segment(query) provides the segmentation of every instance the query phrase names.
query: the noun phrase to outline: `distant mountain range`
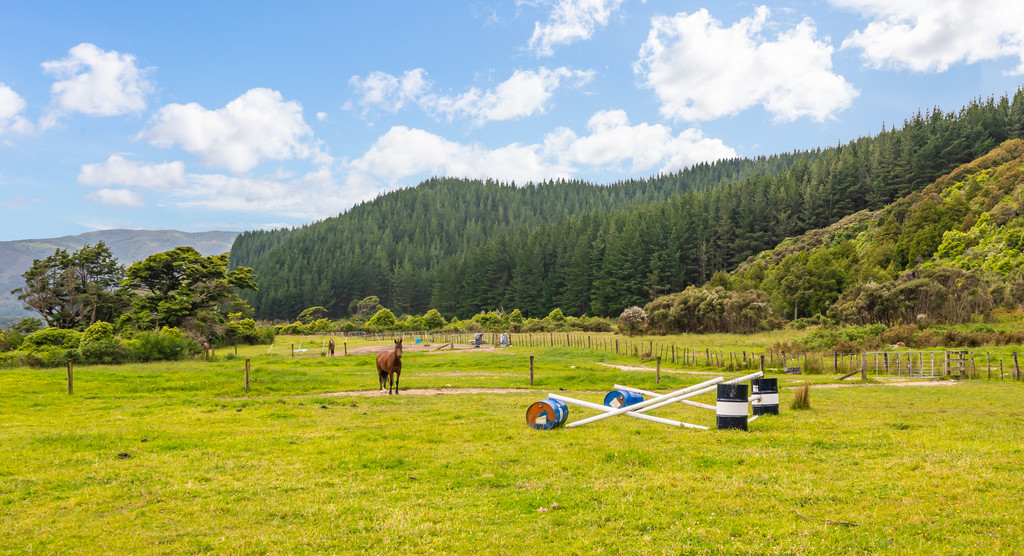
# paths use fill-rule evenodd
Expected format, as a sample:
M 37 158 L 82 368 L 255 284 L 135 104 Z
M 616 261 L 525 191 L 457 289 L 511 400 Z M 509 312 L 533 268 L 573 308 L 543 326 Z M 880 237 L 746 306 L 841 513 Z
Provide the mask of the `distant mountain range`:
M 94 245 L 100 242 L 105 243 L 119 262 L 126 266 L 154 254 L 172 249 L 179 246 L 191 246 L 206 256 L 229 252 L 237 232 L 214 231 L 195 233 L 189 233 L 173 230 L 163 230 L 159 231 L 117 229 L 90 232 L 78 235 L 44 239 L 36 239 L 0 242 L 0 320 L 15 320 L 36 314 L 22 309 L 22 305 L 10 291 L 24 285 L 22 274 L 31 267 L 34 259 L 40 259 L 52 255 L 56 249 L 64 249 L 70 252 L 76 251 L 86 244 Z

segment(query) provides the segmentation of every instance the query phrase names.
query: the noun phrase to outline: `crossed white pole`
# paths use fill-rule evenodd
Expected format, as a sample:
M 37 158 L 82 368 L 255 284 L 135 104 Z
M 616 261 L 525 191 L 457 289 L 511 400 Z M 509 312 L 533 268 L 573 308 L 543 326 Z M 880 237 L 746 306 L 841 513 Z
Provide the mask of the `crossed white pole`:
M 655 393 L 617 385 L 615 389 L 623 389 L 654 397 L 639 403 L 623 407 L 613 408 L 552 393 L 547 394 L 549 398 L 598 410 L 603 413 L 567 424 L 566 429 L 594 422 L 611 417 L 624 414 L 632 417 L 679 427 L 707 430 L 709 427 L 646 415 L 647 411 L 675 403 L 687 403 L 708 409 L 715 409 L 715 406 L 688 401 L 689 399 L 715 390 L 718 383 L 734 384 L 761 377 L 763 373 L 761 371 L 726 381 L 722 376 L 676 391 L 659 395 Z

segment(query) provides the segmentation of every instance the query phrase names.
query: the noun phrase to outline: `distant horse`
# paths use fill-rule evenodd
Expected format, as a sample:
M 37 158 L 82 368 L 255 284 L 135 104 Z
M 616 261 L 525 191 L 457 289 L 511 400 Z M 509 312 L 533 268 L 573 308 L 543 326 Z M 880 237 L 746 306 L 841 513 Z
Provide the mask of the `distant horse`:
M 333 357 L 335 353 L 335 343 L 333 339 L 333 338 L 329 340 L 328 345 L 328 350 L 329 356 Z
M 398 385 L 402 367 L 402 339 L 395 339 L 395 349 L 392 351 L 384 351 L 377 354 L 376 361 L 380 385 L 380 391 L 383 392 L 385 385 L 390 381 L 388 388 L 389 395 L 392 394 L 392 386 L 396 396 L 398 393 Z

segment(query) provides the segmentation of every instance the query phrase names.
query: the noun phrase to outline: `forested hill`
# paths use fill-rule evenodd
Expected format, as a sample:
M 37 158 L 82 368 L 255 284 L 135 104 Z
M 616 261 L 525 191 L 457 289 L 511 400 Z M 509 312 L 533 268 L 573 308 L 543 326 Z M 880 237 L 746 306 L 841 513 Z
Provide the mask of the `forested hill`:
M 1020 91 L 1013 97 L 974 103 L 955 113 L 918 114 L 902 126 L 805 158 L 797 157 L 788 169 L 769 175 L 753 175 L 741 180 L 726 180 L 716 187 L 683 193 L 675 197 L 606 214 L 588 215 L 491 241 L 463 257 L 453 258 L 437 271 L 431 305 L 444 313 L 463 316 L 494 307 L 518 308 L 528 316 L 542 316 L 555 306 L 567 314 L 617 316 L 628 305 L 643 305 L 660 295 L 703 283 L 717 271 L 732 269 L 749 257 L 777 245 L 783 239 L 829 225 L 846 216 L 865 209 L 879 209 L 894 200 L 921 189 L 945 173 L 990 151 L 1006 138 L 1024 136 L 1024 92 Z
M 793 162 L 794 155 L 755 159 L 737 159 L 699 165 L 686 171 L 645 180 L 634 180 L 607 186 L 564 180 L 519 186 L 488 181 L 436 178 L 425 181 L 415 187 L 398 190 L 361 204 L 340 215 L 299 229 L 248 232 L 238 235 L 231 250 L 231 265 L 254 267 L 261 288 L 246 297 L 262 319 L 291 319 L 308 306 L 325 306 L 334 317 L 346 314 L 350 301 L 377 294 L 383 304 L 397 312 L 426 312 L 433 287 L 433 270 L 451 257 L 460 257 L 490 240 L 576 215 L 610 211 L 669 198 L 687 190 L 705 190 L 725 180 L 740 180 L 756 173 L 781 171 Z
M 733 273 L 716 275 L 702 290 L 693 288 L 656 299 L 646 306 L 655 327 L 663 330 L 712 331 L 748 331 L 759 323 L 725 318 L 724 305 L 756 308 L 757 303 L 770 304 L 771 312 L 751 310 L 764 318 L 772 314 L 785 317 L 823 315 L 836 321 L 853 324 L 900 324 L 963 323 L 979 315 L 988 317 L 996 308 L 1017 309 L 1024 306 L 1024 140 L 1008 140 L 990 153 L 943 176 L 923 190 L 903 197 L 881 210 L 856 213 L 827 228 L 791 238 L 741 264 Z
M 337 217 L 296 230 L 242 233 L 232 249 L 232 264 L 255 267 L 261 290 L 249 298 L 261 318 L 292 318 L 308 306 L 323 305 L 334 315 L 345 315 L 349 301 L 374 294 L 397 313 L 420 313 L 431 307 L 463 318 L 481 310 L 519 308 L 526 316 L 541 316 L 557 306 L 567 314 L 618 315 L 627 305 L 642 305 L 659 295 L 703 283 L 718 270 L 729 270 L 756 253 L 773 247 L 783 239 L 828 225 L 858 211 L 878 208 L 924 187 L 951 170 L 986 153 L 1008 138 L 1024 136 L 1024 89 L 1009 97 L 976 101 L 956 112 L 917 113 L 900 127 L 831 148 L 750 160 L 735 160 L 700 166 L 675 174 L 604 187 L 575 181 L 523 187 L 465 180 L 434 179 L 363 204 Z

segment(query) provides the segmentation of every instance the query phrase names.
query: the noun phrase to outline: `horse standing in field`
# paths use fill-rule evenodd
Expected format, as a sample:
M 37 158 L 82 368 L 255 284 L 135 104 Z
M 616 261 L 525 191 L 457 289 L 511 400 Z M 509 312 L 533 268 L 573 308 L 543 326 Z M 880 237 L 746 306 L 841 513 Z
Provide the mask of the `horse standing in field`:
M 333 357 L 335 354 L 335 343 L 333 338 L 331 338 L 328 343 L 328 350 L 329 356 Z
M 402 339 L 395 339 L 395 349 L 392 351 L 384 351 L 377 354 L 376 361 L 380 385 L 380 391 L 383 392 L 385 385 L 390 381 L 388 388 L 389 395 L 392 394 L 392 386 L 396 396 L 398 393 L 398 385 L 402 367 Z

